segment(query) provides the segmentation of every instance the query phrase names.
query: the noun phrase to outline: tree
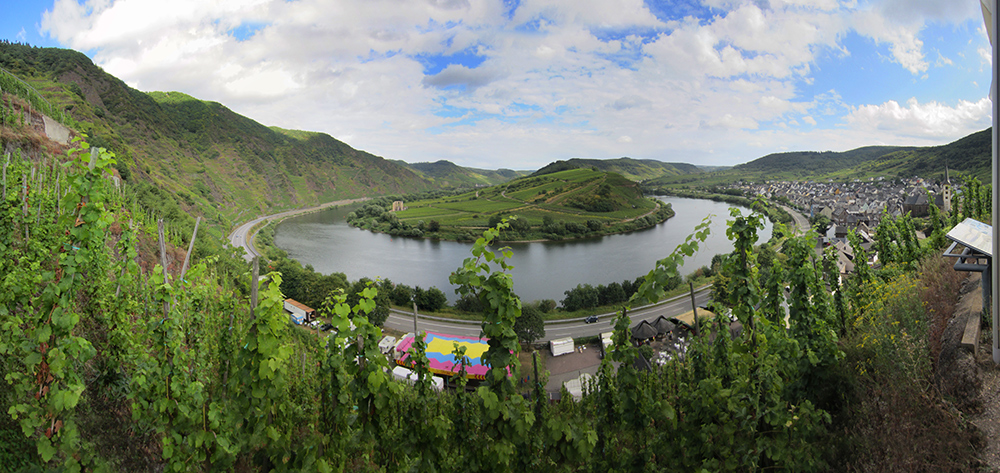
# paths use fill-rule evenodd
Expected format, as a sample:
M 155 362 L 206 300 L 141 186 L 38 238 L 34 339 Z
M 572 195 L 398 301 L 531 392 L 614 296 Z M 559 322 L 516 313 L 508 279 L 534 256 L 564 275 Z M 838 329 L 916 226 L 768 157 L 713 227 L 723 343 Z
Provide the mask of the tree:
M 432 312 L 435 312 L 440 310 L 447 305 L 447 298 L 441 290 L 435 287 L 430 287 L 429 289 L 425 290 L 418 286 L 413 289 L 413 297 L 417 304 L 419 309 Z
M 526 217 L 518 216 L 510 220 L 510 229 L 522 233 L 530 231 L 531 226 Z
M 589 284 L 578 284 L 576 288 L 563 292 L 567 296 L 561 303 L 564 309 L 568 311 L 573 311 L 596 307 L 599 301 L 598 290 Z
M 816 213 L 813 217 L 809 219 L 811 226 L 814 230 L 821 235 L 825 235 L 829 229 L 833 222 L 825 215 L 820 213 Z
M 536 303 L 535 304 L 523 305 L 521 316 L 517 318 L 513 329 L 521 341 L 530 346 L 535 341 L 545 336 L 544 322 L 541 311 Z
M 434 220 L 430 220 L 427 226 L 427 231 L 432 232 L 438 232 L 440 229 L 440 224 L 438 221 Z
M 503 216 L 498 213 L 496 214 L 491 215 L 488 221 L 488 225 L 492 228 L 496 227 L 503 220 Z
M 537 303 L 539 310 L 544 313 L 548 313 L 552 311 L 557 307 L 557 303 L 551 299 L 543 299 Z
M 375 306 L 368 316 L 370 323 L 381 328 L 388 316 L 389 311 L 390 299 L 388 291 L 378 291 L 374 300 Z M 375 284 L 368 278 L 361 278 L 353 284 L 348 292 L 346 302 L 352 307 L 356 306 L 362 299 L 365 290 L 371 284 Z
M 392 303 L 398 306 L 408 306 L 413 299 L 414 292 L 412 288 L 404 284 L 396 284 L 393 288 L 391 294 Z
M 612 282 L 606 286 L 602 285 L 598 287 L 599 297 L 599 305 L 603 306 L 621 303 L 627 299 L 625 292 L 620 283 Z
M 483 307 L 478 298 L 467 294 L 459 298 L 454 305 L 455 309 L 466 312 L 475 313 L 480 313 L 483 311 Z

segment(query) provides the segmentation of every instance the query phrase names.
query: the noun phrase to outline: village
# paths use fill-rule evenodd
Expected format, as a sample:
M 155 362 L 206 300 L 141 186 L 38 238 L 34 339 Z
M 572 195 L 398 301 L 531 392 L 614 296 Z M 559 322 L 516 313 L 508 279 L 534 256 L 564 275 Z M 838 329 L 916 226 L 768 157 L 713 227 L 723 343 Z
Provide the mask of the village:
M 741 191 L 746 195 L 755 195 L 773 201 L 784 202 L 797 209 L 811 221 L 823 216 L 830 220 L 830 227 L 816 244 L 818 249 L 828 246 L 835 246 L 838 252 L 838 266 L 842 275 L 851 274 L 854 268 L 854 255 L 847 238 L 848 231 L 855 230 L 861 239 L 866 250 L 871 250 L 875 230 L 884 213 L 895 218 L 908 213 L 915 218 L 926 217 L 929 213 L 930 199 L 945 214 L 952 210 L 953 187 L 946 169 L 945 180 L 941 182 L 915 177 L 903 180 L 892 180 L 881 177 L 847 182 L 823 181 L 768 181 L 764 183 L 752 183 L 738 182 L 727 187 Z M 877 253 L 868 251 L 872 259 L 869 264 L 877 264 Z M 917 235 L 921 240 L 925 236 L 918 229 Z

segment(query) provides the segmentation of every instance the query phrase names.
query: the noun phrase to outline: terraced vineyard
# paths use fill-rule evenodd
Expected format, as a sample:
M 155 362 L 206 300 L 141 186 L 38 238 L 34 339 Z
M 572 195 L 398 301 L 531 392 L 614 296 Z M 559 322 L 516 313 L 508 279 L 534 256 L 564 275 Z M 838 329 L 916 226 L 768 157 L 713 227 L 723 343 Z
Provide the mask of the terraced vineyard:
M 357 226 L 390 233 L 397 229 L 414 234 L 414 229 L 419 229 L 420 236 L 461 240 L 501 218 L 516 217 L 517 222 L 504 238 L 511 240 L 526 240 L 575 238 L 625 232 L 654 225 L 672 216 L 672 210 L 660 207 L 656 201 L 643 197 L 639 185 L 617 174 L 589 169 L 573 169 L 550 174 L 521 178 L 504 184 L 447 197 L 407 202 L 406 209 L 382 218 L 359 218 L 354 222 Z M 428 226 L 437 230 L 428 232 Z

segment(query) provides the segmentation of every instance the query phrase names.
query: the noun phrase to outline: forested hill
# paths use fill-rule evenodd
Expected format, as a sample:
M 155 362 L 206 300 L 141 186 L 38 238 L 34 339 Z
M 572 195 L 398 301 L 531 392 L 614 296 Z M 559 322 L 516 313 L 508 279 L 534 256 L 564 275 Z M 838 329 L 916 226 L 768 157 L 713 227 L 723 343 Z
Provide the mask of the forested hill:
M 400 161 L 396 162 L 409 168 L 422 177 L 433 182 L 437 188 L 452 188 L 482 186 L 490 186 L 503 183 L 531 173 L 523 171 L 516 171 L 508 169 L 489 170 L 463 167 L 446 160 L 440 160 L 435 162 L 407 163 Z
M 988 180 L 990 175 L 991 137 L 992 129 L 989 128 L 945 145 L 930 147 L 869 146 L 843 152 L 791 152 L 771 154 L 750 162 L 736 166 L 733 170 L 738 173 L 750 173 L 776 176 L 785 174 L 793 169 L 801 177 L 865 177 L 875 175 L 907 177 L 918 176 L 932 178 L 943 178 L 946 164 L 950 170 L 979 177 L 980 180 Z
M 544 175 L 569 169 L 584 168 L 593 168 L 600 171 L 611 172 L 619 174 L 630 180 L 639 181 L 661 177 L 690 174 L 699 174 L 704 171 L 694 165 L 683 163 L 667 163 L 655 160 L 647 159 L 642 160 L 625 157 L 608 160 L 575 158 L 565 161 L 557 161 L 550 164 L 537 171 L 534 175 Z
M 303 206 L 342 198 L 418 191 L 432 188 L 433 184 L 404 166 L 353 148 L 326 134 L 291 131 L 267 127 L 214 102 L 203 101 L 178 92 L 142 93 L 102 70 L 83 54 L 77 51 L 0 43 L 0 67 L 32 86 L 56 109 L 67 111 L 71 127 L 87 134 L 92 145 L 105 147 L 117 154 L 119 171 L 126 180 L 135 183 L 147 182 L 176 194 L 191 207 L 197 207 L 207 214 L 218 211 L 233 220 L 241 210 L 256 214 L 272 209 Z

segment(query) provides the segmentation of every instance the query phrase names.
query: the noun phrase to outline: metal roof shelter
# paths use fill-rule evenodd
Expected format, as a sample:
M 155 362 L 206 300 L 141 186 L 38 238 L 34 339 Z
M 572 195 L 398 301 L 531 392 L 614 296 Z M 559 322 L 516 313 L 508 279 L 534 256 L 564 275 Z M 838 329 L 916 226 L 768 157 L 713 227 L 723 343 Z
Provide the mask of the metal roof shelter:
M 993 270 L 992 259 L 994 240 L 992 227 L 971 218 L 968 218 L 956 226 L 945 236 L 953 242 L 945 252 L 943 256 L 958 258 L 953 267 L 956 271 L 982 272 L 981 282 L 982 286 L 983 310 L 989 309 L 992 291 Z M 959 246 L 963 247 L 960 253 L 955 253 Z
M 654 338 L 657 336 L 657 329 L 647 321 L 644 320 L 632 328 L 632 338 L 638 340 L 646 340 Z
M 660 316 L 652 324 L 657 330 L 657 335 L 663 335 L 675 329 L 676 324 L 664 316 Z

